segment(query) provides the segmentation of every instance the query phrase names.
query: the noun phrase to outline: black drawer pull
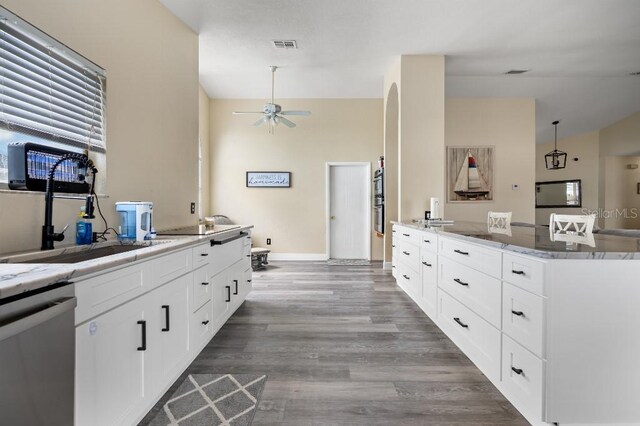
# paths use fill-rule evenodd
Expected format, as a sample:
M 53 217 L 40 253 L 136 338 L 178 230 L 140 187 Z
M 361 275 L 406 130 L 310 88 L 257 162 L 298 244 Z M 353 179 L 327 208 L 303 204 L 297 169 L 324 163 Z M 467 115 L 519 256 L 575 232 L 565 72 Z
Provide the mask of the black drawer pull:
M 170 306 L 168 305 L 162 305 L 162 307 L 161 308 L 165 310 L 165 327 L 161 329 L 162 332 L 166 332 L 170 331 Z
M 469 284 L 460 280 L 461 279 L 455 278 L 452 280 L 459 284 L 463 286 L 469 286 Z
M 397 246 L 393 245 L 392 244 L 392 248 L 395 248 Z
M 458 317 L 454 318 L 453 318 L 455 322 L 459 324 L 460 326 L 464 328 L 468 328 L 468 325 L 463 323 L 464 322 L 461 322 L 460 318 L 456 318 Z
M 249 254 L 247 255 L 245 256 L 247 257 L 251 257 L 251 255 Z
M 392 230 L 392 233 L 396 233 L 396 230 Z
M 523 375 L 523 371 L 524 370 L 513 367 L 511 367 L 512 371 L 513 371 L 517 374 L 519 375 Z
M 141 320 L 137 321 L 137 324 L 141 325 L 141 331 L 142 345 L 138 347 L 137 348 L 138 351 L 146 351 L 147 347 L 146 342 L 146 321 L 144 320 Z
M 403 254 L 408 255 L 410 255 L 410 253 L 406 251 L 403 251 Z
M 410 235 L 411 234 L 407 234 L 403 233 L 403 236 L 409 237 Z
M 408 280 L 410 280 L 410 277 L 406 275 L 403 274 L 403 277 Z
M 233 281 L 235 285 L 235 290 L 233 294 L 236 295 L 238 294 L 238 280 L 233 280 Z
M 426 243 L 429 243 L 430 245 L 431 241 L 429 240 L 422 240 Z
M 204 257 L 208 256 L 208 253 L 202 253 L 200 254 L 203 258 Z
M 396 268 L 396 266 L 394 265 L 392 265 L 392 268 Z
M 517 275 L 521 275 L 524 276 L 525 274 L 525 272 L 521 270 L 512 270 L 512 273 Z
M 209 284 L 209 282 L 202 282 L 201 285 L 206 286 L 210 285 Z
M 429 267 L 432 267 L 432 264 L 426 263 L 428 262 L 423 261 L 422 264 Z
M 231 300 L 231 287 L 229 286 L 225 286 L 225 287 L 227 291 L 227 300 L 224 301 L 226 302 L 230 302 Z
M 469 253 L 467 252 L 462 251 L 457 249 L 456 249 L 453 251 L 459 254 L 465 255 L 469 255 Z
M 521 311 L 517 311 L 513 310 L 511 311 L 513 315 L 524 317 L 525 316 L 523 312 Z
M 202 321 L 203 326 L 204 325 L 207 325 L 209 322 L 209 320 L 206 320 Z
M 250 279 L 246 281 L 249 283 L 250 283 L 253 281 Z

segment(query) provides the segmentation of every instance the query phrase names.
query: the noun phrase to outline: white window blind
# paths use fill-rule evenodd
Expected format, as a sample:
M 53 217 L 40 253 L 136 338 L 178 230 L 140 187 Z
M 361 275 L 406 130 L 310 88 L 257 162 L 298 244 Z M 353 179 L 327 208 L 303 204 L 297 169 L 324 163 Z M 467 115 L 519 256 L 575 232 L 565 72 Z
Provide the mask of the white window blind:
M 0 126 L 6 129 L 32 133 L 58 142 L 99 152 L 105 152 L 106 145 L 105 108 L 106 79 L 104 70 L 4 9 L 0 7 Z

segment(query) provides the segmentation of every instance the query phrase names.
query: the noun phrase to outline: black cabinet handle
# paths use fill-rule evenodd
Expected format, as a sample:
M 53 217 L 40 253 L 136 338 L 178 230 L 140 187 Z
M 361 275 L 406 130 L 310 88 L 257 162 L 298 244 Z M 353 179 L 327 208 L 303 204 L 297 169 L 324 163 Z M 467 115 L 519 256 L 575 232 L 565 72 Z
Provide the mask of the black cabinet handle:
M 396 246 L 397 245 L 392 245 L 392 248 L 395 248 Z
M 162 332 L 166 332 L 170 331 L 170 306 L 168 305 L 162 305 L 162 309 L 166 310 L 165 311 L 165 327 L 161 329 Z
M 410 255 L 410 253 L 406 251 L 403 251 L 403 254 L 408 255 Z
M 512 371 L 513 371 L 517 374 L 519 375 L 523 375 L 523 371 L 524 370 L 513 367 L 511 367 Z
M 203 326 L 204 325 L 207 325 L 209 322 L 209 320 L 206 320 L 202 321 Z
M 408 276 L 403 274 L 403 277 L 408 280 L 410 280 L 410 276 L 409 278 Z
M 208 256 L 208 253 L 202 253 L 200 254 L 203 258 L 204 257 Z
M 518 275 L 525 275 L 525 272 L 521 270 L 512 270 L 512 273 Z
M 141 320 L 137 321 L 137 324 L 141 325 L 141 331 L 142 345 L 138 347 L 137 348 L 138 351 L 146 351 L 147 347 L 146 342 L 146 321 L 144 320 Z
M 525 316 L 523 312 L 521 311 L 517 311 L 513 310 L 511 311 L 513 315 L 524 317 Z
M 392 230 L 392 233 L 396 233 L 396 230 Z
M 396 268 L 396 266 L 394 265 L 392 265 L 392 268 Z
M 201 285 L 206 286 L 210 285 L 209 284 L 209 282 L 202 282 Z
M 460 280 L 461 279 L 455 278 L 454 277 L 453 281 L 463 286 L 469 286 L 469 284 Z
M 225 287 L 227 291 L 227 300 L 224 301 L 226 302 L 230 302 L 231 300 L 231 287 L 229 286 L 225 286 Z
M 246 281 L 249 283 L 250 283 L 253 281 L 250 279 Z
M 422 264 L 429 267 L 432 267 L 432 264 L 426 263 L 428 262 L 423 261 Z
M 236 295 L 238 294 L 238 280 L 233 280 L 233 281 L 235 285 L 235 290 L 233 294 Z
M 461 322 L 460 318 L 456 318 L 458 317 L 454 318 L 453 318 L 455 322 L 459 324 L 460 326 L 464 328 L 468 328 L 468 325 L 463 323 L 464 322 Z
M 469 255 L 469 253 L 467 252 L 462 251 L 457 249 L 456 249 L 453 251 L 459 254 L 465 255 Z
M 411 234 L 407 234 L 403 233 L 403 236 L 409 237 L 410 235 Z
M 422 240 L 426 243 L 429 243 L 430 245 L 431 241 L 429 240 Z

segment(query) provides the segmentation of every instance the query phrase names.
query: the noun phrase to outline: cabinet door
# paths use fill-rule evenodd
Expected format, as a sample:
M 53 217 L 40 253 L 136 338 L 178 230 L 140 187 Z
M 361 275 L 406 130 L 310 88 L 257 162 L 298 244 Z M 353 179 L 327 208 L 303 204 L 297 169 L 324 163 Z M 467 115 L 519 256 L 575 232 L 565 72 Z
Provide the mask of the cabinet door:
M 432 320 L 436 321 L 437 311 L 437 255 L 432 252 L 423 249 L 421 254 L 422 280 L 422 305 L 425 312 Z
M 212 293 L 213 321 L 217 330 L 226 320 L 228 311 L 229 311 L 232 298 L 232 285 L 227 282 L 227 271 L 223 271 L 210 278 L 210 282 L 212 286 L 213 294 Z
M 243 275 L 241 299 L 243 302 L 251 291 L 252 289 L 252 270 L 250 266 L 245 269 Z
M 118 425 L 136 417 L 152 388 L 151 375 L 145 373 L 145 366 L 151 347 L 149 339 L 143 339 L 143 333 L 148 336 L 150 331 L 147 321 L 150 317 L 145 304 L 146 298 L 142 297 L 76 327 L 76 424 L 98 426 L 102 425 L 109 426 Z
M 177 279 L 155 291 L 155 319 L 153 325 L 156 329 L 153 334 L 159 336 L 159 343 L 160 371 L 158 376 L 165 380 L 173 380 L 174 376 L 180 372 L 189 355 L 189 321 L 190 307 L 189 298 L 193 277 L 191 273 Z M 160 383 L 161 388 L 168 383 Z

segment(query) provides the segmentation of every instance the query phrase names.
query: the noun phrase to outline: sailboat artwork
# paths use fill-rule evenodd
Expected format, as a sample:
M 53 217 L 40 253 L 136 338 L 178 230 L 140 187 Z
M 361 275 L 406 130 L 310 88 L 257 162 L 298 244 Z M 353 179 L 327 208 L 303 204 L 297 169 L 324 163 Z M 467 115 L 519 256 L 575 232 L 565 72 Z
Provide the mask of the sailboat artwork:
M 473 154 L 471 149 L 465 148 L 458 148 L 456 154 L 450 153 L 456 161 L 449 163 L 452 168 L 456 167 L 456 163 L 459 164 L 460 158 L 465 157 L 459 169 L 449 171 L 456 173 L 455 183 L 453 189 L 455 200 L 460 201 L 487 201 L 492 199 L 491 189 L 491 185 L 486 176 L 491 176 L 490 170 L 482 170 L 480 167 L 481 164 L 486 167 L 490 165 L 490 161 L 479 162 Z M 480 148 L 475 150 L 480 157 L 487 160 L 492 156 L 492 148 Z

